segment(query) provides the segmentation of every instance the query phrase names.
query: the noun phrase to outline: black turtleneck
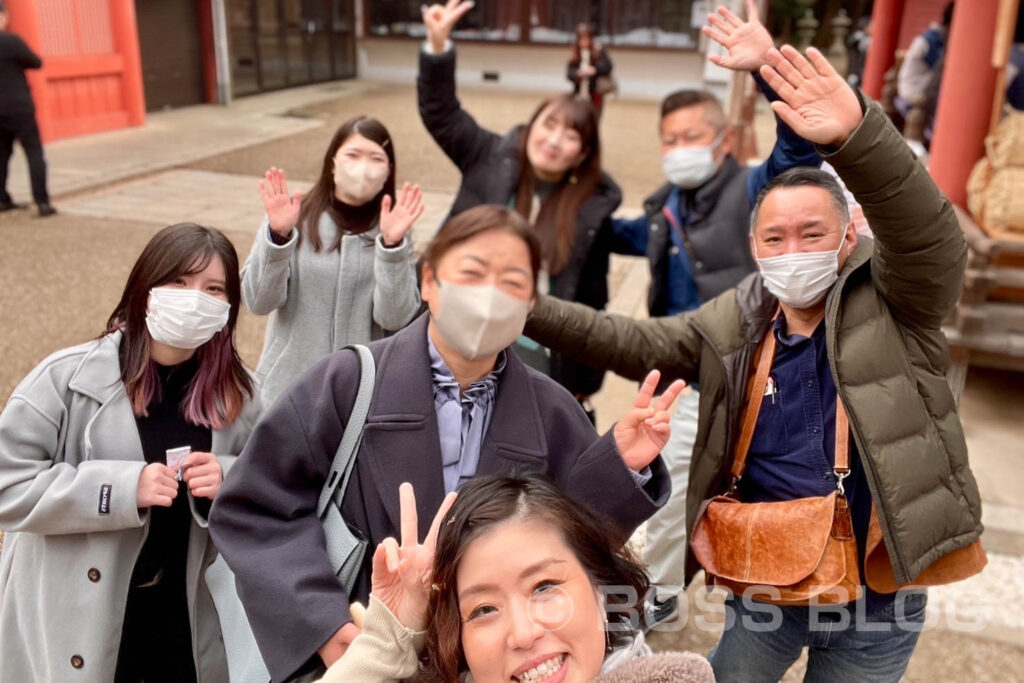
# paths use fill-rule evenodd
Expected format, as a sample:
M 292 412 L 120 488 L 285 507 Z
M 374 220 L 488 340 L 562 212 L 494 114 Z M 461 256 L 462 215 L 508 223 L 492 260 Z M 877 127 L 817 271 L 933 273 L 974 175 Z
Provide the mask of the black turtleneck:
M 342 231 L 349 234 L 361 234 L 375 227 L 379 217 L 380 207 L 380 201 L 376 198 L 360 206 L 351 206 L 334 197 L 328 211 L 329 216 Z
M 149 509 L 150 521 L 147 536 L 136 562 L 129 589 L 116 676 L 116 683 L 137 683 L 141 681 L 196 681 L 186 589 L 186 564 L 192 517 L 188 501 L 187 486 L 182 481 L 171 507 L 155 506 Z M 194 357 L 177 366 L 156 366 L 160 389 L 148 408 L 148 416 L 135 418 L 146 463 L 166 463 L 166 450 L 189 445 L 192 451 L 210 452 L 212 445 L 212 432 L 207 428 L 190 424 L 184 418 L 181 407 L 191 382 L 198 370 L 198 360 Z M 200 513 L 208 513 L 210 500 L 195 499 Z

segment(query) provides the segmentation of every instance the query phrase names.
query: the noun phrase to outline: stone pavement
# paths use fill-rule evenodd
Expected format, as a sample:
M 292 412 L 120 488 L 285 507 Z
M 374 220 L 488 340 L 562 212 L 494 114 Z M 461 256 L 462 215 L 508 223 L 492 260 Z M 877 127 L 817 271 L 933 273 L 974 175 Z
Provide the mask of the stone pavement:
M 305 190 L 318 174 L 324 148 L 338 123 L 357 113 L 371 112 L 386 122 L 396 142 L 399 178 L 423 184 L 428 212 L 415 228 L 414 241 L 422 246 L 444 218 L 458 180 L 457 173 L 425 133 L 417 117 L 413 89 L 350 81 L 241 99 L 229 107 L 198 107 L 152 115 L 146 127 L 58 142 L 47 147 L 53 189 L 61 216 L 39 221 L 28 211 L 0 214 L 0 318 L 5 324 L 0 339 L 6 361 L 0 368 L 0 400 L 6 400 L 15 383 L 49 352 L 99 335 L 134 259 L 153 232 L 168 224 L 188 220 L 222 228 L 245 258 L 263 213 L 256 187 L 262 171 L 272 164 L 287 169 L 292 189 Z M 992 563 L 979 577 L 955 586 L 931 591 L 930 608 L 942 617 L 940 627 L 923 635 L 906 680 L 1011 680 L 1024 669 L 1024 629 L 1019 606 L 1024 603 L 1024 505 L 1018 496 L 1024 482 L 1019 426 L 1022 391 L 1019 375 L 971 369 L 961 409 L 972 461 L 985 500 L 986 542 Z M 654 131 L 657 109 L 652 103 L 609 101 L 602 123 L 605 163 L 623 187 L 626 206 L 638 207 L 645 194 L 661 182 Z M 480 123 L 500 132 L 529 115 L 537 99 L 519 94 L 466 91 L 459 96 Z M 612 312 L 643 317 L 649 272 L 643 259 L 614 257 L 610 276 Z M 602 430 L 627 409 L 635 395 L 635 384 L 610 374 L 595 402 Z M 654 635 L 652 642 L 663 649 L 687 648 L 707 653 L 717 638 L 715 626 L 703 629 L 691 618 L 682 630 Z M 262 345 L 265 320 L 242 311 L 237 342 L 244 360 L 254 367 Z M 771 121 L 761 119 L 761 143 L 771 143 Z M 968 622 L 968 631 L 951 629 L 949 613 Z M 24 185 L 24 167 L 15 159 L 11 175 Z M 804 664 L 798 663 L 785 680 L 798 680 Z M 690 587 L 691 608 L 698 587 Z

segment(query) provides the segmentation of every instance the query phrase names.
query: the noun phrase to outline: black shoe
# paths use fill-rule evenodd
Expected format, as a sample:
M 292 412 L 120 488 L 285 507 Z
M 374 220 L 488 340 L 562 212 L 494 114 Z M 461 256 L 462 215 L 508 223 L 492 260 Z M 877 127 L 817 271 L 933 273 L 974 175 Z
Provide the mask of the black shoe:
M 54 215 L 58 212 L 53 206 L 47 203 L 38 205 L 38 217 L 45 217 Z
M 674 596 L 662 601 L 656 599 L 652 602 L 645 602 L 644 609 L 644 620 L 643 629 L 646 633 L 660 623 L 667 622 L 675 618 L 678 614 L 678 597 Z
M 19 209 L 25 208 L 25 204 L 18 204 L 9 200 L 7 201 L 0 202 L 0 212 L 4 212 Z

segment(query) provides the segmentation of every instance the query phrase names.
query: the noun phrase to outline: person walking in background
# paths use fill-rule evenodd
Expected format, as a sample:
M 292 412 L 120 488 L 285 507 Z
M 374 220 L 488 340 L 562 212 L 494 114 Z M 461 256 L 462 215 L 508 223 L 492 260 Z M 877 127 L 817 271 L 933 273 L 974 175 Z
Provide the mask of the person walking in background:
M 32 193 L 40 218 L 57 213 L 50 203 L 47 187 L 47 172 L 41 139 L 35 117 L 35 110 L 24 69 L 41 69 L 42 61 L 20 37 L 8 31 L 9 18 L 4 3 L 0 0 L 0 212 L 19 208 L 7 191 L 8 168 L 15 140 L 22 146 L 28 161 Z
M 930 124 L 934 116 L 943 72 L 945 52 L 954 9 L 954 2 L 948 2 L 943 11 L 941 23 L 932 21 L 924 32 L 915 37 L 908 48 L 897 76 L 897 97 L 893 103 L 905 118 L 912 107 L 923 107 L 928 118 L 929 124 L 926 135 L 930 140 Z
M 614 90 L 614 81 L 611 76 L 613 65 L 603 45 L 595 38 L 593 29 L 589 24 L 581 23 L 577 28 L 569 63 L 567 77 L 574 84 L 573 94 L 590 99 L 599 117 L 603 109 L 603 96 Z
M 242 299 L 248 309 L 258 315 L 270 315 L 264 347 L 257 369 L 261 399 L 269 407 L 290 383 L 320 359 L 350 344 L 368 342 L 405 327 L 420 310 L 410 229 L 423 211 L 419 187 L 406 185 L 395 195 L 395 150 L 390 134 L 379 121 L 361 115 L 342 124 L 327 147 L 318 181 L 306 197 L 289 193 L 284 170 L 269 169 L 259 188 L 267 212 L 242 273 Z
M 132 269 L 121 297 L 100 338 L 51 354 L 18 385 L 0 416 L 0 527 L 6 532 L 0 562 L 0 679 L 6 683 L 188 681 L 229 681 L 229 662 L 237 663 L 230 680 L 251 680 L 263 670 L 230 573 L 208 537 L 207 514 L 260 413 L 251 378 L 237 354 L 233 338 L 240 302 L 238 259 L 233 246 L 221 232 L 185 222 L 165 228 L 152 237 Z M 232 659 L 238 645 L 251 654 Z
M 613 219 L 617 253 L 648 257 L 652 274 L 648 302 L 650 316 L 674 315 L 695 309 L 733 287 L 757 268 L 749 247 L 749 214 L 759 191 L 773 177 L 794 166 L 817 166 L 822 162 L 812 143 L 805 141 L 780 119 L 776 119 L 777 141 L 767 161 L 751 169 L 740 164 L 732 154 L 736 138 L 719 101 L 707 91 L 683 90 L 668 95 L 661 104 L 660 133 L 663 171 L 668 181 L 644 202 L 645 213 L 634 219 Z M 663 454 L 672 479 L 673 492 L 668 504 L 649 520 L 645 557 L 655 590 L 648 621 L 650 625 L 673 618 L 678 606 L 677 594 L 682 590 L 686 549 L 685 521 L 687 480 L 697 427 L 698 387 L 690 387 L 681 395 L 672 422 L 672 437 Z M 767 62 L 767 54 L 774 46 L 771 36 L 759 20 L 755 2 L 747 2 L 748 21 L 744 22 L 726 8 L 718 8 L 703 33 L 728 49 L 728 54 L 710 58 L 718 65 L 737 71 L 751 72 L 770 102 L 779 98 L 756 71 Z
M 461 172 L 461 184 L 449 214 L 453 216 L 481 204 L 496 204 L 514 209 L 535 228 L 542 244 L 542 265 L 538 286 L 541 293 L 603 309 L 608 299 L 607 279 L 613 239 L 610 218 L 621 202 L 622 192 L 612 178 L 602 171 L 597 118 L 590 102 L 566 94 L 543 101 L 526 124 L 517 126 L 503 137 L 483 128 L 462 108 L 456 93 L 456 52 L 449 37 L 455 24 L 474 6 L 472 2 L 452 0 L 423 10 L 428 36 L 421 51 L 417 86 L 420 116 L 429 133 Z M 605 371 L 580 365 L 523 337 L 513 348 L 528 364 L 552 377 L 585 405 L 602 384 Z

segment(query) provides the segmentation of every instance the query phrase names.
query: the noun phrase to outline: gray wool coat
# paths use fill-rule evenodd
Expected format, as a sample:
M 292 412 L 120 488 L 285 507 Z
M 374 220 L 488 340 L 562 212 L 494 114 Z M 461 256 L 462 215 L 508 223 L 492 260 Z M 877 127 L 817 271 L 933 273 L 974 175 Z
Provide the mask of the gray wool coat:
M 318 225 L 323 248 L 317 253 L 306 240 L 299 240 L 299 231 L 294 228 L 287 244 L 277 245 L 271 241 L 268 220 L 263 220 L 251 252 L 242 269 L 242 301 L 256 315 L 270 315 L 263 351 L 257 370 L 262 404 L 269 407 L 289 384 L 322 358 L 350 344 L 366 343 L 403 328 L 418 314 L 421 302 L 416 276 L 412 242 L 408 236 L 395 248 L 385 248 L 376 228 L 360 235 L 343 236 L 340 251 L 326 251 L 339 229 L 325 212 Z
M 41 363 L 17 386 L 0 416 L 0 529 L 6 531 L 0 561 L 0 681 L 22 683 L 64 681 L 105 683 L 113 680 L 130 577 L 149 528 L 149 512 L 136 507 L 137 484 L 145 462 L 133 412 L 121 378 L 118 357 L 121 332 L 55 353 Z M 253 641 L 234 591 L 233 578 L 210 541 L 206 523 L 189 496 L 193 516 L 187 560 L 187 592 L 198 681 L 218 683 L 229 680 L 224 639 L 247 648 Z M 259 414 L 258 401 L 250 401 L 232 425 L 212 433 L 212 448 L 226 473 L 242 448 Z M 222 640 L 221 622 L 231 625 Z

